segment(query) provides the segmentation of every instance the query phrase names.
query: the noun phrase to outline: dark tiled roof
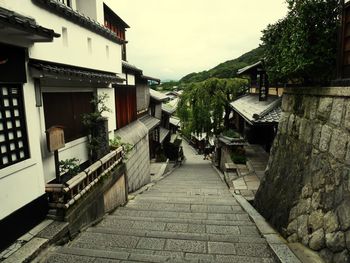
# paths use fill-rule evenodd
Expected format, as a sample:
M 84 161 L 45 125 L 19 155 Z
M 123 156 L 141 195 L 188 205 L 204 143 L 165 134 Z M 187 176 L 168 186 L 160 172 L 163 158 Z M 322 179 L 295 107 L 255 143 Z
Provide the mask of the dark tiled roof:
M 149 115 L 146 115 L 142 117 L 138 120 L 140 121 L 146 126 L 149 131 L 153 129 L 160 124 L 160 120 L 154 117 Z
M 180 119 L 174 117 L 170 117 L 169 119 L 169 123 L 177 127 L 181 126 L 180 125 L 180 121 L 181 123 Z
M 33 2 L 46 9 L 73 22 L 102 36 L 116 43 L 121 44 L 126 43 L 126 41 L 120 38 L 113 32 L 107 28 L 90 18 L 55 0 L 32 0 Z
M 249 94 L 234 101 L 230 104 L 234 111 L 236 112 L 249 122 L 251 124 L 257 123 L 261 124 L 266 123 L 278 122 L 280 116 L 281 110 L 279 110 L 281 103 L 281 98 L 277 96 L 272 96 L 270 95 L 266 101 L 259 101 L 258 94 Z
M 124 73 L 127 72 L 131 72 L 138 76 L 140 79 L 148 81 L 148 80 L 157 82 L 158 84 L 160 83 L 160 79 L 154 78 L 149 76 L 143 75 L 143 71 L 135 66 L 125 61 L 122 61 L 122 68 Z
M 162 102 L 163 101 L 165 101 L 169 98 L 166 95 L 158 91 L 151 89 L 150 90 L 150 95 L 152 99 Z
M 30 60 L 29 64 L 30 68 L 34 70 L 32 73 L 34 77 L 43 78 L 55 78 L 73 80 L 79 80 L 85 82 L 89 82 L 98 83 L 102 82 L 109 83 L 116 83 L 124 81 L 120 78 L 114 73 L 101 71 L 85 68 L 78 67 L 67 65 L 60 64 L 44 61 L 34 60 Z M 37 72 L 41 75 L 35 76 Z
M 172 100 L 167 103 L 162 103 L 162 111 L 163 111 L 171 115 L 172 114 L 176 111 L 178 106 L 179 98 L 176 98 Z
M 123 70 L 128 70 L 134 72 L 138 74 L 142 74 L 142 70 L 133 65 L 128 63 L 129 62 L 123 61 L 122 62 L 122 66 Z
M 278 123 L 280 119 L 282 111 L 281 107 L 279 105 L 278 107 L 272 110 L 268 113 L 262 117 L 255 121 L 258 123 Z
M 162 143 L 166 137 L 167 137 L 170 132 L 169 130 L 162 127 L 160 127 L 159 142 L 160 143 Z
M 141 77 L 142 79 L 156 82 L 159 84 L 160 84 L 160 79 L 154 78 L 149 76 L 143 75 L 141 75 Z
M 42 36 L 40 37 L 49 38 L 46 40 L 51 41 L 55 37 L 59 37 L 60 35 L 54 32 L 54 30 L 43 27 L 37 24 L 35 20 L 32 18 L 26 17 L 17 13 L 4 8 L 0 7 L 0 24 L 4 25 L 6 27 L 13 27 L 19 30 L 20 30 L 37 35 Z
M 259 61 L 251 65 L 249 65 L 245 67 L 238 70 L 237 73 L 239 75 L 244 74 L 248 74 L 246 73 L 250 74 L 248 72 L 253 69 L 260 66 L 261 67 L 263 66 L 263 62 L 261 61 Z

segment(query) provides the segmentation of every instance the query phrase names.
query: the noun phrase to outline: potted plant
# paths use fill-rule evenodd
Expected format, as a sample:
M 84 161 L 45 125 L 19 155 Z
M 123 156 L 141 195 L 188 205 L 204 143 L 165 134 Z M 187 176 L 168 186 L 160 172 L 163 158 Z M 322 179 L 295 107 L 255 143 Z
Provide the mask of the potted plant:
M 92 163 L 105 155 L 109 152 L 108 133 L 108 119 L 102 115 L 103 113 L 112 111 L 105 104 L 106 99 L 108 99 L 108 95 L 104 93 L 104 94 L 93 97 L 95 98 L 91 102 L 94 107 L 94 111 L 90 113 L 83 115 L 83 122 L 84 126 L 88 129 L 89 134 L 89 138 L 88 149 L 90 162 Z

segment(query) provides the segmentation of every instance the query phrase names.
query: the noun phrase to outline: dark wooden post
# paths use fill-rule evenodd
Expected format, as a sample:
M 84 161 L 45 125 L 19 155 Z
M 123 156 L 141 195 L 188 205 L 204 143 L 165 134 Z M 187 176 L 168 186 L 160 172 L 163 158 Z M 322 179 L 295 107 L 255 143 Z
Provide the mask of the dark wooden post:
M 57 183 L 60 183 L 59 159 L 59 157 L 58 150 L 65 147 L 64 132 L 63 127 L 59 126 L 54 126 L 49 128 L 46 132 L 47 145 L 48 149 L 50 152 L 54 152 L 55 170 L 56 177 Z

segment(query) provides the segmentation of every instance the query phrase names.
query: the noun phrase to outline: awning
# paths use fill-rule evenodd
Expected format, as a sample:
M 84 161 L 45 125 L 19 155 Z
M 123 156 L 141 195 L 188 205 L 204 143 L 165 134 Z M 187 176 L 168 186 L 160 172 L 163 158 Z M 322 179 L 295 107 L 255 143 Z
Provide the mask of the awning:
M 218 136 L 218 140 L 228 146 L 241 146 L 246 145 L 246 143 L 244 139 L 242 138 L 231 138 L 226 136 L 220 135 Z
M 151 131 L 152 130 L 160 124 L 160 120 L 154 117 L 149 115 L 146 115 L 142 117 L 138 120 L 140 121 L 147 127 L 148 131 Z
M 230 103 L 230 104 L 234 111 L 244 118 L 247 122 L 251 124 L 278 123 L 281 113 L 281 97 L 269 95 L 266 101 L 259 101 L 258 94 L 249 94 L 242 97 Z
M 2 42 L 5 42 L 9 43 L 11 39 L 13 41 L 17 40 L 16 44 L 20 45 L 24 42 L 52 42 L 54 37 L 60 37 L 60 34 L 55 33 L 54 30 L 46 28 L 41 26 L 36 23 L 35 19 L 21 15 L 13 11 L 0 7 L 0 37 Z
M 162 143 L 167 136 L 168 136 L 170 132 L 169 130 L 162 127 L 160 127 L 159 139 L 159 143 Z
M 173 99 L 174 100 L 167 102 L 169 103 L 162 103 L 162 111 L 163 111 L 171 115 L 176 111 L 178 106 L 179 98 L 177 98 Z
M 133 145 L 135 145 L 140 141 L 146 136 L 148 135 L 148 130 L 145 125 L 141 122 L 137 120 L 126 126 L 120 129 L 115 132 L 115 136 L 117 136 L 121 137 L 121 141 L 125 143 L 129 143 Z
M 118 77 L 115 73 L 95 70 L 91 69 L 72 66 L 44 61 L 34 60 L 33 59 L 29 61 L 29 65 L 31 72 L 33 78 L 48 79 L 70 80 L 97 84 L 112 84 L 120 82 L 123 82 L 124 79 Z
M 180 121 L 181 123 L 180 119 L 179 119 L 175 117 L 170 117 L 169 119 L 169 123 L 174 126 L 176 127 L 180 127 Z
M 150 90 L 150 94 L 151 98 L 157 101 L 162 102 L 168 100 L 168 96 L 167 96 L 164 94 L 155 90 L 151 89 Z

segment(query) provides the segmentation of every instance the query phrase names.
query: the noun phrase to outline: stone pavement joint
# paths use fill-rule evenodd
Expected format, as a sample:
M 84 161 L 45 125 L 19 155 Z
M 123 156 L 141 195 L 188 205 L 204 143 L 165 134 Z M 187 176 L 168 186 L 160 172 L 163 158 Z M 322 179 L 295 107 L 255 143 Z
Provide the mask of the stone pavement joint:
M 119 208 L 104 218 L 100 223 L 88 229 L 68 244 L 48 253 L 42 258 L 38 258 L 36 262 L 197 262 L 240 262 L 269 263 L 280 262 L 264 237 L 259 231 L 247 212 L 242 208 L 239 201 L 231 194 L 226 185 L 219 177 L 209 162 L 200 155 L 196 155 L 184 140 L 183 145 L 186 158 L 186 162 L 166 177 L 140 192 L 124 207 Z M 270 240 L 276 240 L 276 238 L 268 236 Z M 247 182 L 251 182 L 251 178 L 247 178 Z M 280 242 L 275 244 L 280 246 Z

